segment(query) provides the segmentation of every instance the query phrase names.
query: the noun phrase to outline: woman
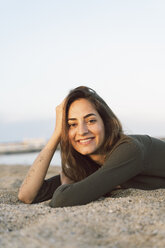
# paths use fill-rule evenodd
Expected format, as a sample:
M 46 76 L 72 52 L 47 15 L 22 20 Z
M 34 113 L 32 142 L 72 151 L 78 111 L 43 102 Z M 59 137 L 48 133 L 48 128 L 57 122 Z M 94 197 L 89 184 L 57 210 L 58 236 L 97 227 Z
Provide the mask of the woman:
M 152 189 L 165 188 L 165 142 L 146 135 L 124 135 L 122 127 L 118 119 L 101 97 L 93 90 L 87 87 L 81 86 L 71 91 L 63 102 L 56 109 L 56 124 L 54 132 L 47 144 L 37 157 L 29 171 L 19 191 L 18 198 L 25 203 L 35 203 L 51 199 L 50 204 L 51 207 L 61 207 L 86 204 L 99 198 L 107 194 L 117 187 L 124 188 Z M 61 146 L 62 166 L 62 173 L 47 180 L 44 180 L 46 174 L 51 160 L 59 142 Z

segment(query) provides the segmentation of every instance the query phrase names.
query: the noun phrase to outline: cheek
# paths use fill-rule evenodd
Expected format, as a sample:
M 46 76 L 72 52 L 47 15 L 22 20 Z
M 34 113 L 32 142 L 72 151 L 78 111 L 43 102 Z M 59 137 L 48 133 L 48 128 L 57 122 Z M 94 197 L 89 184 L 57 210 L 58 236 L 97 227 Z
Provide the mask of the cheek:
M 68 133 L 68 137 L 70 141 L 71 143 L 73 139 L 75 135 L 74 136 L 74 131 L 73 130 L 69 130 Z
M 104 128 L 104 126 L 102 125 L 98 125 L 91 129 L 91 130 L 93 133 L 99 137 L 96 137 L 100 139 L 98 140 L 104 140 L 105 133 Z
M 98 135 L 99 134 L 100 135 L 100 139 L 103 141 L 105 137 L 105 129 L 103 124 L 102 123 L 99 127 Z

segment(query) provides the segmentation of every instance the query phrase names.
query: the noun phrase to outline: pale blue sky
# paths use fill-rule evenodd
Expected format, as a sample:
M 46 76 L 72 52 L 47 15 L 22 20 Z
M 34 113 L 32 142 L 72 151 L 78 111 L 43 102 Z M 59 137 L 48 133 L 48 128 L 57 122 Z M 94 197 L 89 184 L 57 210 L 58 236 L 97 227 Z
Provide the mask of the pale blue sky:
M 37 123 L 41 120 L 46 121 L 55 118 L 54 111 L 55 107 L 65 96 L 69 90 L 79 85 L 87 85 L 93 88 L 103 97 L 118 116 L 124 126 L 125 131 L 129 133 L 146 133 L 156 136 L 165 136 L 165 14 L 165 0 L 141 0 L 137 1 L 127 0 L 101 0 L 65 0 L 61 1 L 53 0 L 4 1 L 0 0 L 0 83 L 1 87 L 0 94 L 0 125 L 1 129 L 0 140 L 5 140 L 5 136 L 12 139 L 11 132 L 15 132 L 14 140 L 20 137 L 19 131 L 22 123 L 22 129 L 25 122 Z M 40 134 L 37 127 L 33 128 L 33 136 L 35 136 L 35 128 L 38 137 Z M 14 128 L 19 121 L 19 128 Z

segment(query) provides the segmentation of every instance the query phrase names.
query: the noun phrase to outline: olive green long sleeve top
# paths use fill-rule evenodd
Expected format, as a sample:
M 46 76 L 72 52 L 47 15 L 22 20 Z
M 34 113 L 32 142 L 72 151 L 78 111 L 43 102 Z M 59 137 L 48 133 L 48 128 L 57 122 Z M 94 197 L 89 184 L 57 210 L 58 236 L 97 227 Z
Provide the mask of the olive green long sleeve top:
M 79 205 L 83 205 L 96 200 L 110 192 L 117 186 L 119 185 L 123 188 L 135 188 L 147 190 L 152 189 L 165 188 L 165 142 L 147 135 L 129 135 L 130 141 L 119 145 L 111 154 L 102 167 L 101 167 L 95 172 L 81 181 L 71 184 L 67 184 L 61 185 L 60 178 L 60 174 L 44 181 L 42 186 L 33 202 L 35 203 L 51 199 L 50 204 L 51 207 L 61 207 Z

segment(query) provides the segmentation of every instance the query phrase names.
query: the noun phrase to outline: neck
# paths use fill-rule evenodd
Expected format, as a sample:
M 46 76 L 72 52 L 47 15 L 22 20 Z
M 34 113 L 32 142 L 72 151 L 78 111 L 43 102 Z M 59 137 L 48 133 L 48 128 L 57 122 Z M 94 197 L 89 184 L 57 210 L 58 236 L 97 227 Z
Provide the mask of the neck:
M 104 163 L 105 159 L 105 155 L 103 154 L 93 154 L 89 156 L 89 157 L 97 163 L 102 166 Z

